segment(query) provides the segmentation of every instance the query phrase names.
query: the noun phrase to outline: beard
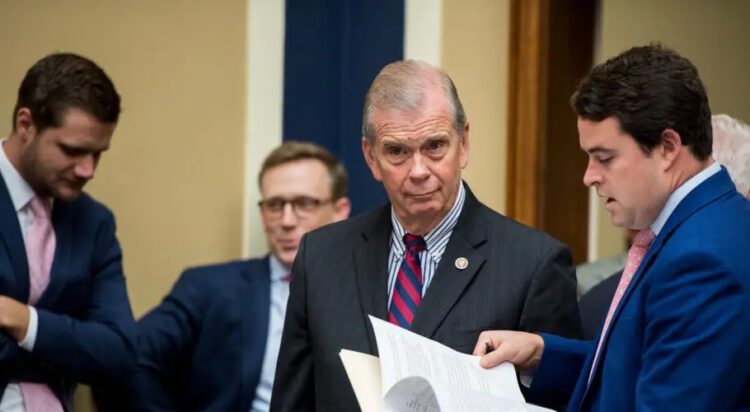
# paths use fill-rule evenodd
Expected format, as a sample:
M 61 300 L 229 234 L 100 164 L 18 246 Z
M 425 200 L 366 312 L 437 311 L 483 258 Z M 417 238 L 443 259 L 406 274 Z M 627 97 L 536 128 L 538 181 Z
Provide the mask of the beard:
M 20 168 L 19 172 L 28 185 L 32 188 L 37 195 L 41 197 L 52 198 L 67 201 L 73 200 L 79 196 L 82 190 L 84 183 L 72 182 L 57 179 L 57 173 L 49 168 L 40 155 L 35 141 L 23 153 L 20 158 Z

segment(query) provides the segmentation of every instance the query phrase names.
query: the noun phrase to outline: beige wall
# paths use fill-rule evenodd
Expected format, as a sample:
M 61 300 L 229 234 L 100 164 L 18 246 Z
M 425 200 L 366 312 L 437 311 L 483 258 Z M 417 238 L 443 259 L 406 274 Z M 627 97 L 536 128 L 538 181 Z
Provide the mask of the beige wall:
M 112 78 L 122 97 L 123 111 L 111 148 L 103 157 L 95 179 L 87 188 L 88 192 L 109 206 L 116 215 L 130 297 L 135 314 L 139 315 L 159 302 L 185 266 L 240 257 L 242 221 L 245 77 L 245 2 L 240 0 L 213 2 L 197 0 L 98 2 L 82 0 L 69 0 L 64 2 L 38 2 L 4 1 L 0 15 L 0 91 L 0 134 L 7 135 L 11 128 L 10 120 L 18 86 L 26 70 L 39 58 L 53 51 L 72 51 L 90 57 L 102 66 Z M 93 409 L 86 395 L 79 395 L 76 402 L 77 410 L 87 411 Z
M 466 180 L 479 198 L 490 207 L 501 212 L 505 211 L 507 124 L 507 114 L 509 31 L 510 2 L 506 0 L 477 0 L 469 2 L 458 0 L 443 0 L 442 66 L 451 76 L 457 87 L 470 123 L 470 154 L 469 165 L 464 174 Z
M 750 67 L 750 47 L 746 44 L 750 38 L 750 2 L 742 0 L 695 0 L 691 1 L 675 0 L 602 0 L 599 33 L 599 46 L 597 50 L 597 61 L 601 62 L 632 46 L 646 44 L 653 41 L 659 41 L 674 49 L 688 58 L 696 65 L 707 89 L 713 113 L 726 113 L 750 121 L 750 77 L 747 72 Z M 598 213 L 600 220 L 600 239 L 599 246 L 600 256 L 616 253 L 624 249 L 624 242 L 619 230 L 613 228 L 606 213 L 600 209 Z
M 7 134 L 16 91 L 25 70 L 39 58 L 53 51 L 73 51 L 94 59 L 108 72 L 122 96 L 123 113 L 110 150 L 103 157 L 96 177 L 87 190 L 111 208 L 116 216 L 133 311 L 138 315 L 159 302 L 184 266 L 240 257 L 243 180 L 244 117 L 245 1 L 206 2 L 201 0 L 104 2 L 77 0 L 61 2 L 4 2 L 0 18 L 0 56 L 4 57 L 0 69 L 0 130 Z

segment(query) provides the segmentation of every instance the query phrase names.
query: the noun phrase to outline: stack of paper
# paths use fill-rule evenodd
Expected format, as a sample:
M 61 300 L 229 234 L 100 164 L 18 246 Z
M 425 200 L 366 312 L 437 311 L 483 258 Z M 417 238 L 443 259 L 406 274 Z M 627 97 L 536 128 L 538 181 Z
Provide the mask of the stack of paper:
M 470 411 L 474 412 L 491 411 L 550 411 L 544 408 L 525 403 L 517 382 L 514 366 L 506 363 L 492 369 L 484 369 L 479 364 L 479 358 L 457 352 L 443 345 L 374 317 L 369 316 L 374 330 L 380 358 L 348 350 L 342 350 L 340 355 L 360 406 L 363 412 L 400 412 L 404 411 L 439 412 Z

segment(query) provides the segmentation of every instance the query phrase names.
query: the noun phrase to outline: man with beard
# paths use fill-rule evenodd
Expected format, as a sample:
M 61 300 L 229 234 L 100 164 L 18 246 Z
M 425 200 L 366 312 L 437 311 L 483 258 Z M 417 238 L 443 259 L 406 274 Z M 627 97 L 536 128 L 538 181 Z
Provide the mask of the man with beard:
M 0 318 L 0 412 L 50 412 L 71 410 L 72 392 L 77 382 L 89 383 L 123 377 L 135 361 L 135 330 L 122 269 L 120 248 L 115 235 L 115 222 L 111 211 L 81 191 L 85 184 L 92 179 L 100 157 L 108 149 L 120 112 L 120 98 L 108 76 L 93 62 L 78 55 L 63 53 L 47 56 L 31 67 L 22 81 L 13 113 L 13 129 L 0 150 Z

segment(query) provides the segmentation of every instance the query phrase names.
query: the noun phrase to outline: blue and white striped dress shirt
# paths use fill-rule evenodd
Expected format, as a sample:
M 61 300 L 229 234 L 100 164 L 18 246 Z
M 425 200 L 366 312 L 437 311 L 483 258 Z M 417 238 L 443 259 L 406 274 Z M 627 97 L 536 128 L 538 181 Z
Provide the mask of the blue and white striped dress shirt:
M 462 210 L 465 198 L 465 189 L 461 181 L 455 203 L 449 212 L 437 226 L 424 236 L 427 250 L 420 252 L 420 259 L 423 278 L 422 296 L 424 296 L 434 275 L 436 269 L 445 250 Z M 391 216 L 392 230 L 388 263 L 389 272 L 388 287 L 388 302 L 389 308 L 393 293 L 399 268 L 403 262 L 405 250 L 403 238 L 406 232 L 396 216 L 394 209 L 391 206 Z

